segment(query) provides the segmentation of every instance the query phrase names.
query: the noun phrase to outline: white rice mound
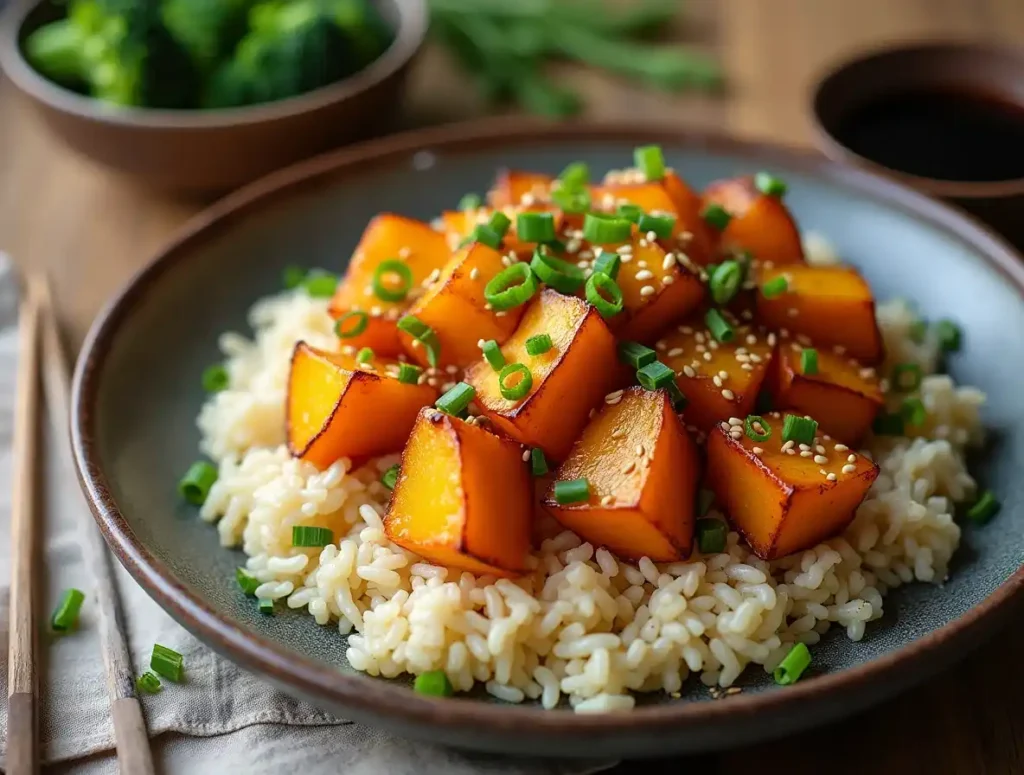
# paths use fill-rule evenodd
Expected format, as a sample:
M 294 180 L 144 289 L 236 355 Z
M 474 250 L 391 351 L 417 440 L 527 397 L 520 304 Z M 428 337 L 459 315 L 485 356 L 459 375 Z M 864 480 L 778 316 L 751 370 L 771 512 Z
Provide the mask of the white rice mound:
M 876 439 L 864 450 L 881 466 L 880 474 L 846 532 L 809 550 L 771 563 L 756 558 L 733 531 L 726 552 L 667 564 L 623 562 L 551 522 L 539 550 L 530 560 L 531 574 L 512 582 L 436 567 L 388 541 L 381 525 L 389 493 L 377 479 L 397 458 L 382 459 L 355 472 L 344 458 L 325 471 L 291 458 L 284 445 L 285 384 L 293 345 L 300 337 L 321 348 L 337 347 L 325 303 L 296 290 L 258 302 L 249 317 L 256 339 L 228 333 L 221 337 L 231 388 L 212 397 L 199 416 L 203 451 L 219 463 L 219 477 L 201 511 L 203 519 L 216 523 L 222 545 L 244 549 L 248 568 L 260 581 L 258 599 L 283 599 L 291 609 L 305 608 L 321 626 L 332 624 L 347 638 L 347 659 L 355 669 L 386 677 L 442 669 L 459 692 L 482 682 L 491 695 L 510 702 L 539 699 L 544 708 L 555 708 L 565 696 L 577 713 L 631 709 L 635 692 L 660 691 L 676 695 L 692 672 L 708 687 L 730 687 L 751 662 L 771 672 L 797 641 L 813 646 L 833 626 L 843 627 L 851 640 L 861 640 L 868 623 L 882 616 L 885 593 L 912 580 L 941 583 L 960 538 L 953 503 L 972 497 L 976 486 L 964 463 L 964 447 L 981 439 L 981 391 L 957 386 L 945 375 L 926 376 L 919 391 L 929 417 L 915 438 Z M 900 301 L 879 306 L 878 317 L 892 362 L 913 360 L 932 372 L 938 359 L 935 341 L 914 344 L 909 335 L 914 313 Z M 293 525 L 329 526 L 341 540 L 318 551 L 290 546 Z

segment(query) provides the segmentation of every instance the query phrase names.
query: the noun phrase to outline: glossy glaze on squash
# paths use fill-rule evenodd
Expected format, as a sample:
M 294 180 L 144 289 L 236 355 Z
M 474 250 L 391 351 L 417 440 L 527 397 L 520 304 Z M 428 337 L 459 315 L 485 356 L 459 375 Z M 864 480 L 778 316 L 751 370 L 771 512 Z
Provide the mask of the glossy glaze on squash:
M 792 215 L 780 197 L 763 194 L 757 189 L 753 176 L 717 181 L 709 185 L 703 195 L 703 207 L 717 203 L 732 216 L 727 226 L 720 234 L 720 250 L 724 252 L 735 251 L 749 251 L 761 266 L 778 266 L 803 263 L 804 259 L 801 237 Z

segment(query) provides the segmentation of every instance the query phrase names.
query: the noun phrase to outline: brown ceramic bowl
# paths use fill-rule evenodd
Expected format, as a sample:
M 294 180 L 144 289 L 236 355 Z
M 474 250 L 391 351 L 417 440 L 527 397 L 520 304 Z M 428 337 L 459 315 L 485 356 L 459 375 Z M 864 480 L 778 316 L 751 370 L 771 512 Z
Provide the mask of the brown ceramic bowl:
M 55 18 L 56 13 L 48 2 L 15 2 L 0 18 L 0 65 L 14 85 L 39 112 L 54 133 L 74 149 L 107 166 L 143 180 L 149 186 L 179 192 L 219 192 L 239 186 L 273 170 L 344 143 L 365 138 L 386 129 L 395 114 L 410 63 L 423 44 L 427 27 L 427 12 L 424 0 L 380 0 L 380 7 L 395 36 L 391 46 L 370 66 L 342 81 L 293 98 L 257 106 L 209 111 L 184 111 L 120 108 L 66 90 L 37 73 L 23 57 L 20 43 L 28 32 Z
M 1024 178 L 995 181 L 955 181 L 921 177 L 886 167 L 853 151 L 841 141 L 839 129 L 849 117 L 869 104 L 898 95 L 915 92 L 961 92 L 983 94 L 1024 109 L 1024 51 L 966 43 L 923 43 L 875 51 L 841 64 L 823 77 L 813 90 L 812 107 L 819 145 L 829 157 L 893 176 L 927 194 L 945 199 L 963 208 L 1001 232 L 1019 247 L 1024 245 Z

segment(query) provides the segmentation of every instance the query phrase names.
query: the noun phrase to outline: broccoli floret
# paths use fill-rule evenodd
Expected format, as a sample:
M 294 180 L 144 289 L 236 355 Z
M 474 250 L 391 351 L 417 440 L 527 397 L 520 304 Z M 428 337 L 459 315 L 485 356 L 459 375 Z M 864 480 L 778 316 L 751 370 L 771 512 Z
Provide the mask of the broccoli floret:
M 274 0 L 255 4 L 250 13 L 250 31 L 239 44 L 234 58 L 221 67 L 212 77 L 204 102 L 207 107 L 229 107 L 273 101 L 297 95 L 339 80 L 359 66 L 359 61 L 349 38 L 326 11 L 323 3 L 313 0 L 287 2 Z
M 209 72 L 221 61 L 231 56 L 236 46 L 248 30 L 248 12 L 254 0 L 164 0 L 162 7 L 162 18 L 167 27 L 178 42 L 185 48 L 200 71 Z

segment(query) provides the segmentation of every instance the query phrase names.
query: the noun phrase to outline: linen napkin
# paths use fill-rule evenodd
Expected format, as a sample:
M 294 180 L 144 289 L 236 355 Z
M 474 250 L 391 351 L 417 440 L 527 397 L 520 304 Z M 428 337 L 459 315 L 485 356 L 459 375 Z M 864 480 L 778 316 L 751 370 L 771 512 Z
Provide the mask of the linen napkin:
M 164 613 L 118 564 L 118 584 L 135 671 L 144 669 L 155 641 L 171 647 L 185 655 L 188 680 L 180 685 L 166 683 L 162 692 L 142 699 L 158 768 L 165 773 L 245 773 L 249 775 L 302 771 L 306 775 L 343 772 L 352 775 L 375 773 L 469 775 L 492 773 L 504 775 L 566 775 L 596 772 L 609 764 L 486 757 L 397 738 L 381 731 L 341 719 L 281 693 L 205 648 Z M 89 583 L 79 550 L 80 521 L 89 518 L 69 459 L 46 418 L 41 466 L 43 504 L 40 530 L 45 581 L 40 594 L 40 619 L 48 615 L 66 587 L 80 587 L 87 596 L 77 631 L 60 637 L 44 635 L 40 638 L 40 742 L 48 773 L 69 772 L 102 775 L 117 773 L 113 731 Z M 10 578 L 10 494 L 12 426 L 17 353 L 15 276 L 9 260 L 0 252 L 0 483 L 0 598 L 0 681 L 6 697 L 7 657 L 7 590 Z M 6 703 L 0 710 L 0 749 L 6 750 Z

